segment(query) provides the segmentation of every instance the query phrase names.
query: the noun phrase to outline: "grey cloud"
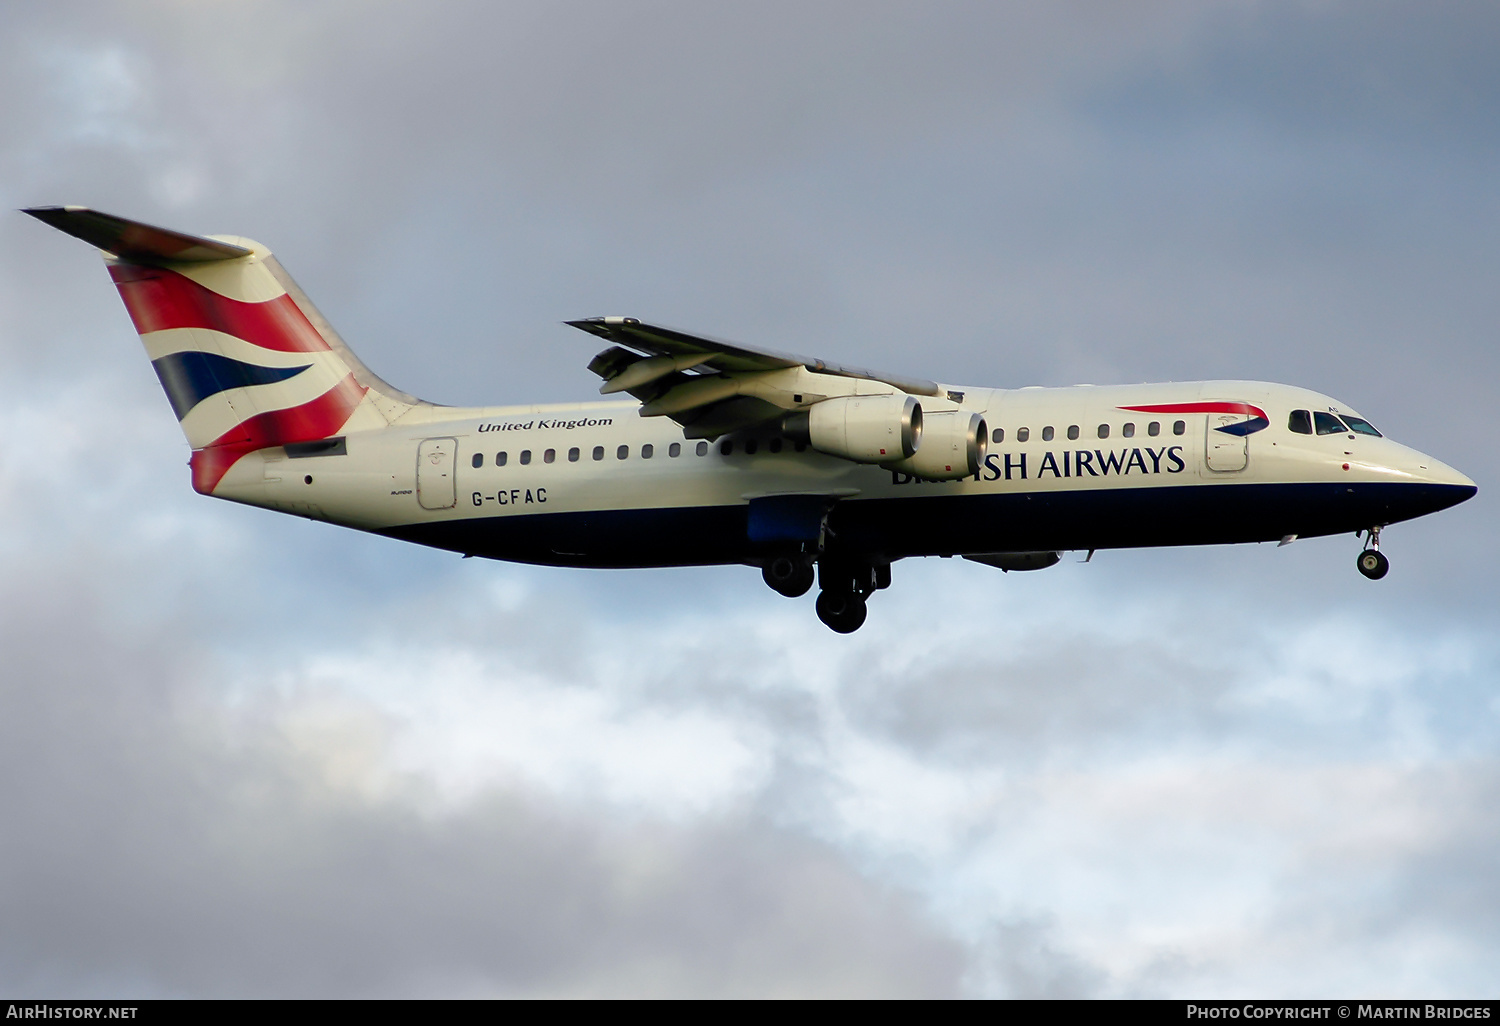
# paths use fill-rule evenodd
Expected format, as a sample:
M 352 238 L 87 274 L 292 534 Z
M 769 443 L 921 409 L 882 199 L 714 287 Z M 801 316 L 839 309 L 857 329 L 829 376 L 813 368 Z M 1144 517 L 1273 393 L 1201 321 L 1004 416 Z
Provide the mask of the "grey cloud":
M 1466 937 L 1475 947 L 1489 948 L 1500 941 L 1500 889 L 1491 868 L 1500 845 L 1500 829 L 1492 813 L 1500 796 L 1500 768 L 1493 759 L 1463 759 L 1444 769 L 1423 775 L 1418 785 L 1434 791 L 1447 791 L 1444 804 L 1452 810 L 1419 841 L 1397 869 L 1388 900 L 1367 911 L 1372 930 L 1386 930 L 1399 923 L 1419 931 Z
M 1406 406 L 1392 383 L 1435 378 L 1412 365 L 1416 355 L 1466 389 L 1461 361 L 1490 359 L 1476 337 L 1492 319 L 1480 298 L 1490 273 L 1482 181 L 1453 181 L 1445 166 L 1420 172 L 1442 186 L 1438 208 L 1405 202 L 1413 171 L 1372 165 L 1364 153 L 1292 148 L 1273 135 L 1200 135 L 1195 124 L 1126 135 L 1131 116 L 1094 117 L 1078 97 L 1118 89 L 1128 116 L 1169 110 L 1181 95 L 1199 97 L 1211 127 L 1226 108 L 1193 78 L 1169 96 L 1129 89 L 1154 69 L 1194 68 L 1232 46 L 1246 69 L 1274 68 L 1295 44 L 1301 66 L 1355 84 L 1360 75 L 1338 47 L 1351 31 L 1399 41 L 1405 22 L 1338 6 L 1317 17 L 1259 6 L 1228 20 L 1163 5 L 1114 25 L 1093 9 L 859 9 L 816 5 L 777 15 L 648 5 L 506 7 L 451 5 L 418 19 L 402 7 L 348 20 L 339 5 L 224 24 L 198 8 L 117 8 L 96 27 L 34 25 L 12 36 L 16 47 L 72 47 L 80 59 L 124 51 L 144 84 L 138 117 L 171 152 L 56 151 L 22 178 L 57 189 L 60 166 L 140 213 L 248 232 L 271 242 L 378 369 L 439 401 L 586 396 L 587 344 L 555 324 L 564 317 L 619 308 L 731 336 L 956 379 L 1013 383 L 1120 377 L 1265 376 L 1329 387 L 1400 430 Z M 151 183 L 187 158 L 200 161 L 208 191 L 181 213 L 150 197 Z M 1422 14 L 1461 49 L 1484 25 Z M 1441 421 L 1426 436 L 1462 457 L 1483 456 Z M 924 368 L 911 366 L 913 339 L 943 338 Z M 10 66 L 33 69 L 16 91 L 35 95 L 43 70 L 23 58 Z M 1352 348 L 1378 356 L 1351 367 L 1333 356 Z M 1463 98 L 1450 90 L 1431 101 L 1449 111 Z M 1370 267 L 1367 252 L 1411 251 Z M 1354 233 L 1329 239 L 1330 216 Z M 1299 35 L 1298 16 L 1323 28 Z
M 1057 625 L 1014 638 L 1015 651 L 1002 639 L 991 653 L 947 659 L 935 664 L 889 671 L 873 665 L 842 683 L 843 706 L 865 730 L 898 740 L 929 757 L 970 765 L 996 761 L 1015 767 L 1037 758 L 1070 761 L 1101 746 L 1135 743 L 1143 733 L 1164 744 L 1173 735 L 1198 738 L 1212 731 L 1217 711 L 1236 682 L 1236 668 L 1145 641 L 1134 643 L 1077 635 Z
M 330 783 L 323 755 L 300 755 L 271 729 L 228 729 L 204 676 L 215 673 L 213 656 L 164 630 L 120 638 L 91 592 L 32 565 L 11 577 L 27 591 L 4 593 L 0 804 L 4 807 L 3 975 L 10 990 L 59 994 L 385 996 L 424 994 L 952 994 L 965 965 L 956 943 L 940 937 L 908 900 L 861 877 L 833 850 L 733 812 L 687 827 L 555 805 L 538 795 L 502 791 L 459 811 L 433 815 L 418 791 L 373 796 Z M 358 719 L 338 729 L 359 732 Z
M 993 924 L 977 948 L 976 968 L 971 972 L 970 983 L 976 990 L 1024 1000 L 1093 998 L 1103 996 L 1110 981 L 1106 971 L 1070 953 L 1057 949 L 1052 925 L 1043 922 L 1015 920 Z
M 1387 159 L 1443 159 L 1450 162 L 1478 158 L 1500 143 L 1496 111 L 1500 98 L 1500 78 L 1490 57 L 1500 36 L 1500 21 L 1491 5 L 1471 1 L 1434 8 L 1396 4 L 1376 8 L 1350 3 L 1316 4 L 1279 2 L 1232 7 L 1205 18 L 1198 26 L 1196 45 L 1182 48 L 1168 60 L 1096 97 L 1100 112 L 1119 128 L 1154 133 L 1170 123 L 1244 121 L 1298 136 L 1320 151 L 1331 142 L 1355 141 L 1374 150 L 1388 149 Z
M 1207 606 L 1182 604 L 1152 589 L 1137 590 L 1131 611 L 1139 621 L 1100 611 L 1080 626 L 1070 618 L 1025 617 L 986 636 L 975 631 L 949 650 L 920 660 L 882 659 L 873 651 L 847 665 L 838 681 L 839 708 L 860 730 L 920 755 L 924 762 L 975 769 L 1103 765 L 1151 752 L 1188 757 L 1249 744 L 1266 759 L 1316 751 L 1321 759 L 1369 758 L 1373 753 L 1391 755 L 1437 743 L 1454 759 L 1491 750 L 1500 734 L 1487 685 L 1493 676 L 1496 650 L 1465 631 L 1456 636 L 1431 627 L 1397 644 L 1355 621 L 1330 616 L 1299 623 L 1276 611 L 1243 616 L 1239 606 L 1255 604 L 1248 587 L 1241 598 L 1211 598 Z M 1019 613 L 1010 603 L 974 611 L 1001 620 Z M 1049 611 L 1068 604 L 1066 597 L 1045 606 Z
M 120 428 L 145 411 L 170 416 L 95 253 L 13 214 L 0 223 L 0 369 L 15 396 L 53 395 L 89 376 L 101 389 L 54 428 L 99 439 L 92 447 L 7 438 L 0 467 L 34 467 L 5 498 L 9 546 L 33 549 L 32 563 L 6 563 L 4 804 L 19 826 L 0 851 L 19 884 L 2 900 L 35 933 L 5 932 L 16 984 L 160 992 L 737 992 L 950 990 L 958 977 L 1005 994 L 1102 993 L 1128 984 L 1079 954 L 1060 917 L 1002 910 L 962 957 L 906 898 L 882 890 L 898 850 L 840 836 L 826 717 L 847 715 L 859 737 L 939 770 L 1130 765 L 1145 752 L 1236 748 L 1260 771 L 1333 758 L 1407 759 L 1392 738 L 1418 720 L 1435 746 L 1478 756 L 1493 748 L 1492 664 L 1403 684 L 1404 711 L 1379 702 L 1334 724 L 1298 707 L 1234 705 L 1271 671 L 1291 629 L 1336 607 L 1411 643 L 1491 630 L 1497 548 L 1486 498 L 1386 535 L 1396 569 L 1378 588 L 1352 574 L 1352 538 L 1256 548 L 1106 554 L 1038 581 L 963 565 L 897 566 L 897 594 L 879 597 L 863 640 L 776 641 L 777 617 L 812 613 L 767 594 L 747 568 L 608 574 L 492 566 L 197 499 L 188 491 L 180 439 Z M 1489 483 L 1497 461 L 1480 423 L 1495 401 L 1492 17 L 1482 8 L 1243 5 L 1226 15 L 1168 3 L 1113 17 L 1093 6 L 538 4 L 204 6 L 117 3 L 10 7 L 0 17 L 0 189 L 8 203 L 83 202 L 194 231 L 244 232 L 269 243 L 365 358 L 387 378 L 442 402 L 588 399 L 590 343 L 558 319 L 618 311 L 783 348 L 956 380 L 1012 385 L 1227 375 L 1290 380 L 1339 394 L 1393 434 Z M 685 827 L 578 808 L 530 792 L 503 792 L 460 815 L 430 819 L 420 794 L 363 802 L 328 784 L 268 726 L 228 750 L 216 743 L 226 663 L 282 673 L 308 653 L 350 650 L 387 636 L 429 638 L 576 689 L 621 686 L 592 656 L 606 643 L 661 661 L 630 678 L 629 709 L 710 710 L 770 736 L 772 778 L 740 808 Z M 1391 921 L 1424 923 L 1477 959 L 1491 952 L 1482 796 L 1434 785 L 1429 802 L 1452 820 L 1364 897 L 1392 888 Z M 1332 898 L 1343 862 L 1275 878 L 1291 929 L 1348 912 Z M 985 588 L 1057 612 L 1011 634 L 954 611 L 951 595 Z M 1161 994 L 1218 972 L 1208 954 L 1169 950 L 1148 957 L 1131 986 Z M 1116 607 L 1155 617 L 1160 634 L 1130 643 L 1089 630 Z M 1228 610 L 1238 641 L 1209 653 L 1196 608 Z M 794 682 L 813 659 L 833 672 L 834 713 Z M 1329 948 L 1358 964 L 1378 923 L 1358 919 Z M 888 670 L 887 648 L 938 651 L 904 678 Z M 507 614 L 486 591 L 520 582 L 528 604 Z M 1253 979 L 1270 990 L 1286 971 L 1268 956 Z

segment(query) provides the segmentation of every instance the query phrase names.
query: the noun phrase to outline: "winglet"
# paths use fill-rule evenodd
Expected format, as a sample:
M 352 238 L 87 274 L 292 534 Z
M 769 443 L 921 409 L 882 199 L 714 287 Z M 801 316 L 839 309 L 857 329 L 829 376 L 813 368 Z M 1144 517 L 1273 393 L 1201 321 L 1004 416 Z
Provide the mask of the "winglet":
M 77 206 L 42 206 L 21 210 L 57 229 L 122 258 L 199 262 L 233 259 L 252 255 L 251 249 L 202 237 L 189 235 Z

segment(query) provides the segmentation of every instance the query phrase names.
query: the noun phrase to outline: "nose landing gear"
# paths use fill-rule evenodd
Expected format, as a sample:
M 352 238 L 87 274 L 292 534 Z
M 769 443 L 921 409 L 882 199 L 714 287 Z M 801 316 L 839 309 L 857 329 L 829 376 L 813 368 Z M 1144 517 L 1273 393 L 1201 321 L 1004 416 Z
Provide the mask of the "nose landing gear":
M 1381 529 L 1378 525 L 1369 529 L 1366 548 L 1358 555 L 1357 566 L 1360 573 L 1371 580 L 1378 580 L 1387 575 L 1389 568 L 1389 561 L 1379 550 L 1379 537 Z

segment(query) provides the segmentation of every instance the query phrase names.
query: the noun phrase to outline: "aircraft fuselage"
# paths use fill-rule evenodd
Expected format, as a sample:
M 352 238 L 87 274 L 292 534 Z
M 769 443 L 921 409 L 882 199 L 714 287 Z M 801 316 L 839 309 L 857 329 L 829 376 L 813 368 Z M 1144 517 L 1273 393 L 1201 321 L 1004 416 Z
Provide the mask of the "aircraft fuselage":
M 769 432 L 750 431 L 712 441 L 688 439 L 674 421 L 640 417 L 634 402 L 421 411 L 421 422 L 346 435 L 337 455 L 290 455 L 276 447 L 244 457 L 217 486 L 216 495 L 476 556 L 550 565 L 617 567 L 757 563 L 770 544 L 753 541 L 748 530 L 752 499 L 812 494 L 834 497 L 828 516 L 829 544 L 893 558 L 972 553 L 1257 542 L 1345 533 L 1401 521 L 1455 505 L 1475 492 L 1471 481 L 1438 461 L 1387 438 L 1353 433 L 1297 434 L 1287 428 L 1291 410 L 1353 413 L 1348 406 L 1309 390 L 1260 382 L 1224 381 L 1122 386 L 963 390 L 963 406 L 982 412 L 993 437 L 977 476 L 938 482 L 822 454 Z M 1138 413 L 1124 407 L 1185 405 L 1226 395 L 1255 404 L 1270 414 L 1267 428 L 1242 437 L 1244 456 L 1219 470 L 1210 464 L 1211 413 Z

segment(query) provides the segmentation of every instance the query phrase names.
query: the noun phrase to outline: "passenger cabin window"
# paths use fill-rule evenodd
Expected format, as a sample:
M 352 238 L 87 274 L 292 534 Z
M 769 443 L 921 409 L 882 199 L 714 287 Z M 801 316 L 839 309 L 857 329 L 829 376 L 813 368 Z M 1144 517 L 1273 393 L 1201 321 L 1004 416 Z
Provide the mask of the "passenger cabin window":
M 670 458 L 678 458 L 681 453 L 681 444 L 674 442 L 669 445 L 668 454 Z
M 1343 415 L 1343 419 L 1351 431 L 1361 434 L 1369 435 L 1375 437 L 1383 437 L 1380 432 L 1376 429 L 1367 421 L 1360 418 L 1347 415 Z
M 502 467 L 506 465 L 508 461 L 508 453 L 503 451 L 496 454 L 495 459 L 495 465 L 498 467 Z
M 1302 434 L 1313 434 L 1311 416 L 1309 410 L 1294 410 L 1289 414 L 1288 423 L 1289 432 Z
M 603 461 L 605 454 L 605 450 L 603 446 L 594 446 L 592 453 L 592 459 L 595 461 Z
M 1334 415 L 1317 410 L 1314 414 L 1314 423 L 1317 436 L 1342 433 L 1346 430 L 1344 424 Z
M 1071 440 L 1078 440 L 1080 433 L 1080 429 L 1078 425 L 1070 425 L 1067 430 L 1067 437 Z
M 555 449 L 550 449 L 545 450 L 543 457 L 544 463 L 550 464 L 555 462 L 556 454 Z
M 1099 424 L 1097 430 L 1097 437 L 1101 439 L 1108 438 L 1110 433 L 1110 426 L 1107 424 Z
M 1134 437 L 1135 433 L 1135 423 L 1125 423 L 1122 428 L 1122 433 L 1123 437 L 1128 438 Z
M 733 441 L 726 441 L 721 444 L 720 449 L 721 455 L 726 456 L 730 455 L 733 451 Z
M 1160 435 L 1160 422 L 1153 421 L 1148 424 L 1148 435 L 1154 437 Z
M 758 447 L 757 441 L 753 439 L 746 441 L 744 448 L 746 454 L 749 455 L 756 454 Z
M 783 443 L 781 439 L 777 438 L 778 439 L 772 439 L 768 444 L 768 448 L 771 453 L 776 454 L 781 452 L 783 447 Z
M 580 449 L 576 447 L 569 448 L 568 457 L 569 462 L 578 462 L 581 454 Z
M 471 462 L 473 468 L 477 469 L 482 467 L 484 462 L 484 458 L 483 454 L 477 453 L 473 455 Z
M 643 445 L 641 449 L 641 459 L 651 459 L 654 454 L 654 446 L 648 443 Z
M 1052 441 L 1054 437 L 1054 430 L 1052 426 L 1045 426 L 1042 431 L 1042 441 Z
M 705 441 L 699 441 L 696 446 L 695 451 L 697 456 L 701 457 L 706 455 L 708 451 L 708 443 Z
M 1185 421 L 1178 420 L 1173 423 L 1173 434 L 1180 436 L 1185 434 L 1186 428 Z
M 523 450 L 520 454 L 519 461 L 521 465 L 527 465 L 531 464 L 532 454 L 530 450 Z
M 1025 427 L 1017 429 L 1017 440 L 1021 442 L 1025 442 L 1029 440 L 1029 428 Z
M 616 456 L 617 460 L 623 461 L 629 458 L 629 449 L 628 445 L 620 445 L 617 449 Z
M 1004 439 L 1004 429 L 998 427 L 991 430 L 991 442 L 995 444 L 1003 443 Z

